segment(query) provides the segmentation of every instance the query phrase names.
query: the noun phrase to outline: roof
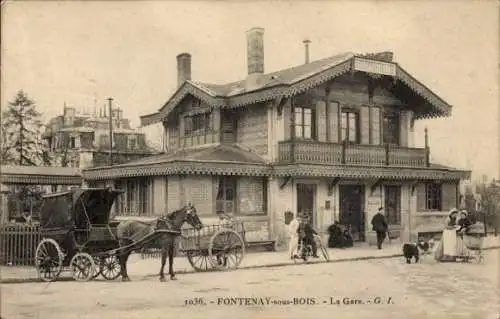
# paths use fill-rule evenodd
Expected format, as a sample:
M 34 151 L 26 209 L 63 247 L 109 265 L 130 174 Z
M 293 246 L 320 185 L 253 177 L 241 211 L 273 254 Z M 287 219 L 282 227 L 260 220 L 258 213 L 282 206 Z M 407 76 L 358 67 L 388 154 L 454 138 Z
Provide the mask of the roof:
M 10 174 L 14 175 L 40 175 L 63 176 L 80 176 L 80 172 L 78 168 L 68 167 L 52 167 L 36 166 L 2 165 L 0 168 L 0 172 L 2 175 L 6 175 Z
M 259 79 L 260 86 L 249 89 L 245 88 L 245 80 L 223 84 L 214 84 L 188 80 L 178 88 L 166 103 L 156 112 L 152 114 L 141 116 L 141 125 L 147 125 L 163 121 L 170 112 L 189 94 L 193 95 L 213 107 L 237 107 L 296 95 L 328 81 L 334 78 L 352 71 L 356 71 L 368 73 L 379 73 L 380 75 L 392 77 L 401 92 L 408 89 L 415 93 L 429 106 L 420 117 L 427 117 L 448 116 L 451 112 L 451 106 L 427 87 L 414 78 L 397 63 L 390 61 L 385 61 L 364 55 L 348 52 L 319 60 L 270 73 L 265 74 Z M 376 65 L 373 71 L 365 66 L 370 63 Z
M 118 178 L 133 178 L 143 176 L 158 176 L 182 174 L 192 175 L 196 174 L 213 175 L 273 176 L 287 177 L 288 176 L 344 178 L 426 180 L 458 180 L 470 177 L 470 171 L 465 171 L 437 164 L 432 164 L 428 167 L 383 166 L 293 163 L 268 163 L 258 155 L 235 146 L 223 145 L 218 145 L 153 156 L 124 164 L 108 167 L 97 167 L 84 169 L 82 174 L 85 180 L 110 180 Z
M 263 158 L 256 154 L 245 150 L 235 145 L 215 145 L 198 148 L 186 149 L 174 152 L 164 154 L 154 155 L 120 165 L 88 168 L 83 170 L 82 173 L 85 180 L 100 180 L 123 177 L 146 176 L 177 174 L 214 174 L 237 175 L 267 175 L 269 168 Z
M 355 53 L 348 52 L 319 60 L 270 73 L 264 75 L 261 80 L 261 86 L 257 89 L 245 90 L 245 82 L 244 80 L 221 85 L 194 81 L 191 81 L 192 84 L 217 96 L 229 97 L 254 91 L 281 85 L 289 85 L 309 77 L 339 64 L 347 61 L 354 57 Z
M 33 166 L 12 166 L 2 165 L 0 168 L 0 179 L 2 183 L 19 184 L 31 184 L 54 185 L 80 185 L 82 182 L 81 172 L 78 168 L 68 167 L 55 167 Z

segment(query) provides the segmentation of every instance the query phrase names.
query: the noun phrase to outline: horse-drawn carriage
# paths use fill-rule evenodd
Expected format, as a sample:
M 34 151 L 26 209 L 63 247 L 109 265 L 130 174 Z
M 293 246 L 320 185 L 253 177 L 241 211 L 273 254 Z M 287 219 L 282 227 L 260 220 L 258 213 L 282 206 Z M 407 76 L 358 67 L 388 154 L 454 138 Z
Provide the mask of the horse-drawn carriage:
M 35 264 L 39 277 L 45 281 L 55 281 L 64 269 L 69 270 L 75 280 L 84 281 L 95 278 L 100 275 L 109 280 L 113 280 L 120 276 L 120 264 L 117 258 L 120 252 L 134 250 L 155 238 L 161 231 L 150 233 L 129 245 L 120 247 L 116 234 L 116 224 L 109 222 L 111 208 L 117 196 L 122 191 L 105 188 L 75 188 L 70 191 L 51 194 L 44 196 L 40 216 L 40 228 L 42 239 L 37 247 L 35 255 Z
M 214 269 L 221 270 L 236 269 L 244 258 L 246 245 L 244 223 L 239 221 L 232 221 L 224 224 L 214 225 L 206 225 L 200 230 L 188 229 L 183 232 L 180 250 L 185 253 L 189 262 L 194 269 L 198 271 L 206 271 Z

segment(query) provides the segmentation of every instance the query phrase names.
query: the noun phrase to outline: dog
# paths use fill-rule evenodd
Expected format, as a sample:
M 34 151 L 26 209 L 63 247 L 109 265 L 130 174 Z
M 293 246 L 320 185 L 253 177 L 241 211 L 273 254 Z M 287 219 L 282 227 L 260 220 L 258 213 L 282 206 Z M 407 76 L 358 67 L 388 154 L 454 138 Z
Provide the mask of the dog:
M 413 258 L 415 259 L 415 263 L 419 262 L 421 255 L 422 257 L 428 253 L 430 248 L 431 248 L 431 244 L 428 241 L 420 240 L 416 243 L 405 243 L 403 246 L 403 254 L 407 264 L 411 264 L 411 259 Z

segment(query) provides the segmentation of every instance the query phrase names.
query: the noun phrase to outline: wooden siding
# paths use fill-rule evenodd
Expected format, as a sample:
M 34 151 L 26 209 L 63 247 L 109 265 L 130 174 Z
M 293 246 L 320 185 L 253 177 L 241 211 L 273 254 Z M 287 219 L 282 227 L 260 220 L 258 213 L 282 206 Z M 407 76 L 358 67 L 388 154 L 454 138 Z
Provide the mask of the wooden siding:
M 262 156 L 267 156 L 268 150 L 268 137 L 267 108 L 263 105 L 256 105 L 245 109 L 243 112 L 239 113 L 237 124 L 237 143 L 244 147 L 249 149 Z

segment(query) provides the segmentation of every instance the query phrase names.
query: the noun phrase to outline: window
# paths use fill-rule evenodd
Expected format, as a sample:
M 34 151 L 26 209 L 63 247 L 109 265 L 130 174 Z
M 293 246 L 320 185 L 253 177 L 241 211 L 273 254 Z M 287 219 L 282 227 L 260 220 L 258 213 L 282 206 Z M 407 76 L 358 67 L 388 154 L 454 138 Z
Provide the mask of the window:
M 401 225 L 401 186 L 385 186 L 384 200 L 385 214 L 389 225 Z
M 76 141 L 75 137 L 70 137 L 69 146 L 69 148 L 74 149 L 76 146 Z
M 193 99 L 191 103 L 191 107 L 194 108 L 199 108 L 201 104 L 200 102 L 201 101 L 197 99 Z
M 216 212 L 222 211 L 225 213 L 235 213 L 235 207 L 234 203 L 236 202 L 236 179 L 233 177 L 226 176 L 222 176 L 218 178 L 216 193 L 217 191 L 216 202 Z
M 202 135 L 206 133 L 211 130 L 211 113 L 204 113 L 202 114 L 198 114 L 184 117 L 185 121 L 184 134 L 185 136 L 198 135 Z
M 428 210 L 432 210 L 441 211 L 442 205 L 442 199 L 441 186 L 440 184 L 432 183 L 427 183 L 426 186 L 425 192 L 426 198 L 426 209 Z
M 392 111 L 384 112 L 383 119 L 383 144 L 390 144 L 399 145 L 400 126 L 399 119 L 399 113 Z
M 342 111 L 341 118 L 341 133 L 342 141 L 346 141 L 352 143 L 360 143 L 359 120 L 359 113 L 352 111 Z
M 295 137 L 299 138 L 308 139 L 313 139 L 315 134 L 314 123 L 314 110 L 310 108 L 302 107 L 294 107 L 294 117 Z
M 128 148 L 131 150 L 133 150 L 137 148 L 137 140 L 135 136 L 129 136 L 128 145 L 129 143 Z

